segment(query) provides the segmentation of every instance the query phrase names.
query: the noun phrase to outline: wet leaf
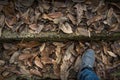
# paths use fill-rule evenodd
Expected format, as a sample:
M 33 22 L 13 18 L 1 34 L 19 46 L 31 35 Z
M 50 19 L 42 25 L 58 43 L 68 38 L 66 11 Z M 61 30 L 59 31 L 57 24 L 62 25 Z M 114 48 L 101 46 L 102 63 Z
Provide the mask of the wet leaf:
M 60 24 L 59 28 L 63 31 L 63 32 L 68 34 L 73 33 L 72 29 L 70 25 L 71 24 L 66 23 L 64 24 Z
M 42 65 L 41 61 L 39 57 L 36 57 L 34 62 L 38 67 L 43 68 L 43 63 Z

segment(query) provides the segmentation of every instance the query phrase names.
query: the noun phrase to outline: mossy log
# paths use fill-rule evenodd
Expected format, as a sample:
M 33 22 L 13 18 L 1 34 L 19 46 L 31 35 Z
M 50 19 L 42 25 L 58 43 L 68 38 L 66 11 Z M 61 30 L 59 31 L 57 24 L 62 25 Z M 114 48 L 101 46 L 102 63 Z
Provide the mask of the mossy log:
M 42 42 L 51 41 L 51 42 L 55 41 L 53 42 L 58 41 L 102 41 L 100 40 L 106 41 L 110 41 L 119 40 L 120 38 L 120 32 L 103 33 L 91 33 L 91 34 L 90 38 L 89 36 L 77 35 L 75 33 L 69 34 L 54 32 L 41 32 L 38 34 L 36 34 L 25 32 L 18 33 L 9 31 L 8 30 L 4 30 L 2 33 L 1 37 L 0 38 L 0 42 L 6 42 L 17 41 L 26 40 L 24 41 L 36 40 Z

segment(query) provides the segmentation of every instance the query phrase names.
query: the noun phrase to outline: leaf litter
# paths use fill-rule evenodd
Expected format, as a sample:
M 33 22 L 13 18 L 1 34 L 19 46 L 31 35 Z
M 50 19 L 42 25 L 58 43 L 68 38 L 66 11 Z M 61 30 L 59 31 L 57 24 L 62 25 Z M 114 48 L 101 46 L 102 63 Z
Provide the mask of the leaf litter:
M 93 32 L 97 33 L 101 33 L 104 31 L 109 33 L 110 32 L 119 32 L 120 30 L 119 26 L 120 24 L 120 8 L 118 3 L 109 3 L 105 2 L 102 0 L 74 0 L 67 2 L 68 1 L 63 2 L 55 1 L 51 2 L 42 0 L 38 1 L 39 0 L 15 0 L 17 1 L 9 0 L 11 1 L 6 0 L 1 2 L 0 3 L 0 36 L 2 35 L 2 31 L 5 30 L 9 30 L 13 32 L 16 32 L 21 33 L 25 28 L 29 29 L 25 32 L 28 33 L 27 31 L 30 31 L 36 34 L 37 32 L 37 34 L 43 31 L 59 31 L 59 33 L 71 34 L 74 33 L 77 35 L 89 36 L 90 38 L 90 33 Z M 103 43 L 102 41 L 98 43 L 96 42 L 63 42 L 65 43 L 59 42 L 53 42 L 55 43 L 50 42 L 42 43 L 35 41 L 31 41 L 29 42 L 23 42 L 3 43 L 2 48 L 0 59 L 0 78 L 2 79 L 11 76 L 20 74 L 21 75 L 28 75 L 29 77 L 36 76 L 42 77 L 46 77 L 46 74 L 50 74 L 47 77 L 54 78 L 50 76 L 51 73 L 58 78 L 56 79 L 69 80 L 70 78 L 71 70 L 73 69 L 75 73 L 74 72 L 75 75 L 78 71 L 80 67 L 79 65 L 81 61 L 80 60 L 83 53 L 87 48 L 92 48 L 95 50 L 96 54 L 95 71 L 98 75 L 100 77 L 103 79 L 115 80 L 119 80 L 120 78 L 107 73 L 113 73 L 117 71 L 112 69 L 119 69 L 119 65 L 118 65 L 120 61 L 119 57 L 120 55 L 120 41 L 109 42 L 105 42 Z M 77 79 L 74 75 L 73 80 Z M 10 71 L 11 68 L 14 71 Z

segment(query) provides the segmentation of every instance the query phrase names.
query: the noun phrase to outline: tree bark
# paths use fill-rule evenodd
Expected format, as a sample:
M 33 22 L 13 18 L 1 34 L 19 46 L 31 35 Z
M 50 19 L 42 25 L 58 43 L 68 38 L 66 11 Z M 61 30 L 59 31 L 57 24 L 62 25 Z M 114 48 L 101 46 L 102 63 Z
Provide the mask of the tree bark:
M 79 35 L 74 34 L 76 33 L 69 34 L 54 32 L 42 32 L 38 34 L 35 34 L 26 32 L 22 32 L 18 34 L 18 33 L 5 30 L 4 30 L 0 38 L 0 42 L 6 42 L 17 41 L 26 40 L 24 41 L 36 40 L 41 42 L 52 41 L 52 42 L 59 41 L 99 41 L 103 40 L 106 41 L 110 41 L 119 40 L 120 38 L 120 34 L 119 32 L 115 32 L 113 33 L 114 32 L 108 33 L 98 33 L 100 34 L 96 33 L 91 33 L 91 34 L 90 38 L 89 36 Z

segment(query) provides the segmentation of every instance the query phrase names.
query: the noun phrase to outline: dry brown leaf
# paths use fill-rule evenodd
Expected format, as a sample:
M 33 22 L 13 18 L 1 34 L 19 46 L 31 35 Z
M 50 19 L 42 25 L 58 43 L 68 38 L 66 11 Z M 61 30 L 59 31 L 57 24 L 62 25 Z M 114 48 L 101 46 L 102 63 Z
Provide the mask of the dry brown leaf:
M 61 80 L 67 80 L 69 73 L 70 69 L 69 69 L 72 64 L 73 64 L 75 58 L 71 55 L 75 53 L 72 52 L 74 52 L 73 47 L 74 49 L 74 44 L 73 44 L 69 46 L 65 52 L 62 62 L 63 62 L 61 66 L 60 67 L 60 74 Z
M 63 32 L 68 34 L 73 33 L 72 29 L 70 25 L 71 24 L 66 23 L 64 24 L 60 24 L 59 28 L 63 31 Z
M 12 2 L 10 2 L 6 5 L 4 5 L 3 10 L 3 11 L 6 16 L 14 16 L 15 14 L 14 3 Z
M 0 27 L 0 38 L 2 35 L 2 29 L 4 29 Z
M 62 47 L 66 45 L 65 44 L 57 42 L 53 42 L 54 45 L 58 47 Z
M 59 64 L 56 63 L 56 61 L 53 61 L 53 65 L 54 73 L 57 77 L 60 77 L 60 68 Z
M 108 54 L 112 57 L 116 57 L 118 56 L 114 53 L 110 51 L 107 51 Z
M 38 67 L 43 68 L 43 63 L 42 65 L 41 61 L 39 57 L 36 57 L 34 61 L 34 62 Z
M 49 13 L 48 16 L 49 17 L 53 19 L 62 17 L 64 15 L 60 12 L 52 12 L 54 13 Z
M 42 17 L 43 19 L 47 19 L 51 21 L 52 21 L 54 20 L 47 15 L 48 14 L 43 14 Z
M 75 32 L 76 35 L 88 36 L 89 38 L 91 36 L 89 31 L 87 29 L 81 28 L 77 28 Z
M 48 64 L 52 64 L 53 62 L 53 60 L 51 58 L 47 57 L 43 57 L 42 56 L 41 61 L 44 65 Z
M 66 17 L 62 17 L 54 19 L 53 20 L 54 24 L 63 23 L 68 20 Z
M 11 72 L 6 71 L 5 70 L 2 74 L 3 77 L 7 77 L 10 73 Z
M 45 48 L 46 44 L 44 42 L 40 47 L 39 51 L 42 52 Z
M 34 75 L 42 77 L 40 76 L 42 76 L 41 72 L 35 69 L 30 69 L 30 73 Z
M 0 60 L 0 66 L 2 66 L 6 63 L 5 62 L 4 60 Z
M 36 33 L 40 33 L 44 27 L 44 25 L 40 24 L 38 24 L 38 27 L 36 31 L 34 32 Z
M 77 25 L 81 22 L 83 15 L 83 11 L 86 11 L 86 6 L 81 4 L 76 4 L 75 6 L 77 14 Z
M 77 73 L 79 71 L 81 66 L 80 67 L 81 61 L 81 56 L 79 55 L 76 60 L 74 65 L 74 69 Z
M 35 31 L 39 28 L 38 27 L 37 24 L 31 24 L 30 23 L 29 28 Z
M 96 16 L 95 16 L 87 21 L 87 25 L 93 24 L 92 23 L 100 20 L 104 18 L 104 16 L 102 15 L 98 15 Z
M 101 54 L 102 58 L 102 62 L 107 65 L 109 64 L 107 56 L 102 53 Z
M 21 74 L 25 75 L 29 77 L 30 75 L 29 69 L 28 71 L 25 66 L 21 65 L 19 65 Z
M 14 63 L 17 59 L 20 54 L 20 53 L 21 52 L 17 51 L 15 52 L 14 52 L 9 61 L 10 63 Z
M 5 21 L 5 16 L 4 15 L 0 15 L 0 27 L 4 27 Z
M 9 50 L 17 50 L 17 46 L 13 44 L 9 43 L 3 43 L 3 45 L 4 49 Z
M 18 42 L 18 46 L 22 48 L 32 48 L 40 45 L 40 43 L 36 41 L 29 41 L 31 42 L 19 43 Z
M 70 14 L 67 14 L 67 16 L 74 25 L 76 24 L 76 20 L 74 16 Z
M 21 13 L 21 17 L 22 17 L 24 22 L 27 24 L 31 23 L 30 22 L 29 19 L 29 15 L 30 9 L 28 9 L 25 13 Z
M 24 60 L 29 58 L 33 56 L 32 55 L 28 53 L 22 53 L 24 54 L 20 54 L 18 58 L 20 60 Z

